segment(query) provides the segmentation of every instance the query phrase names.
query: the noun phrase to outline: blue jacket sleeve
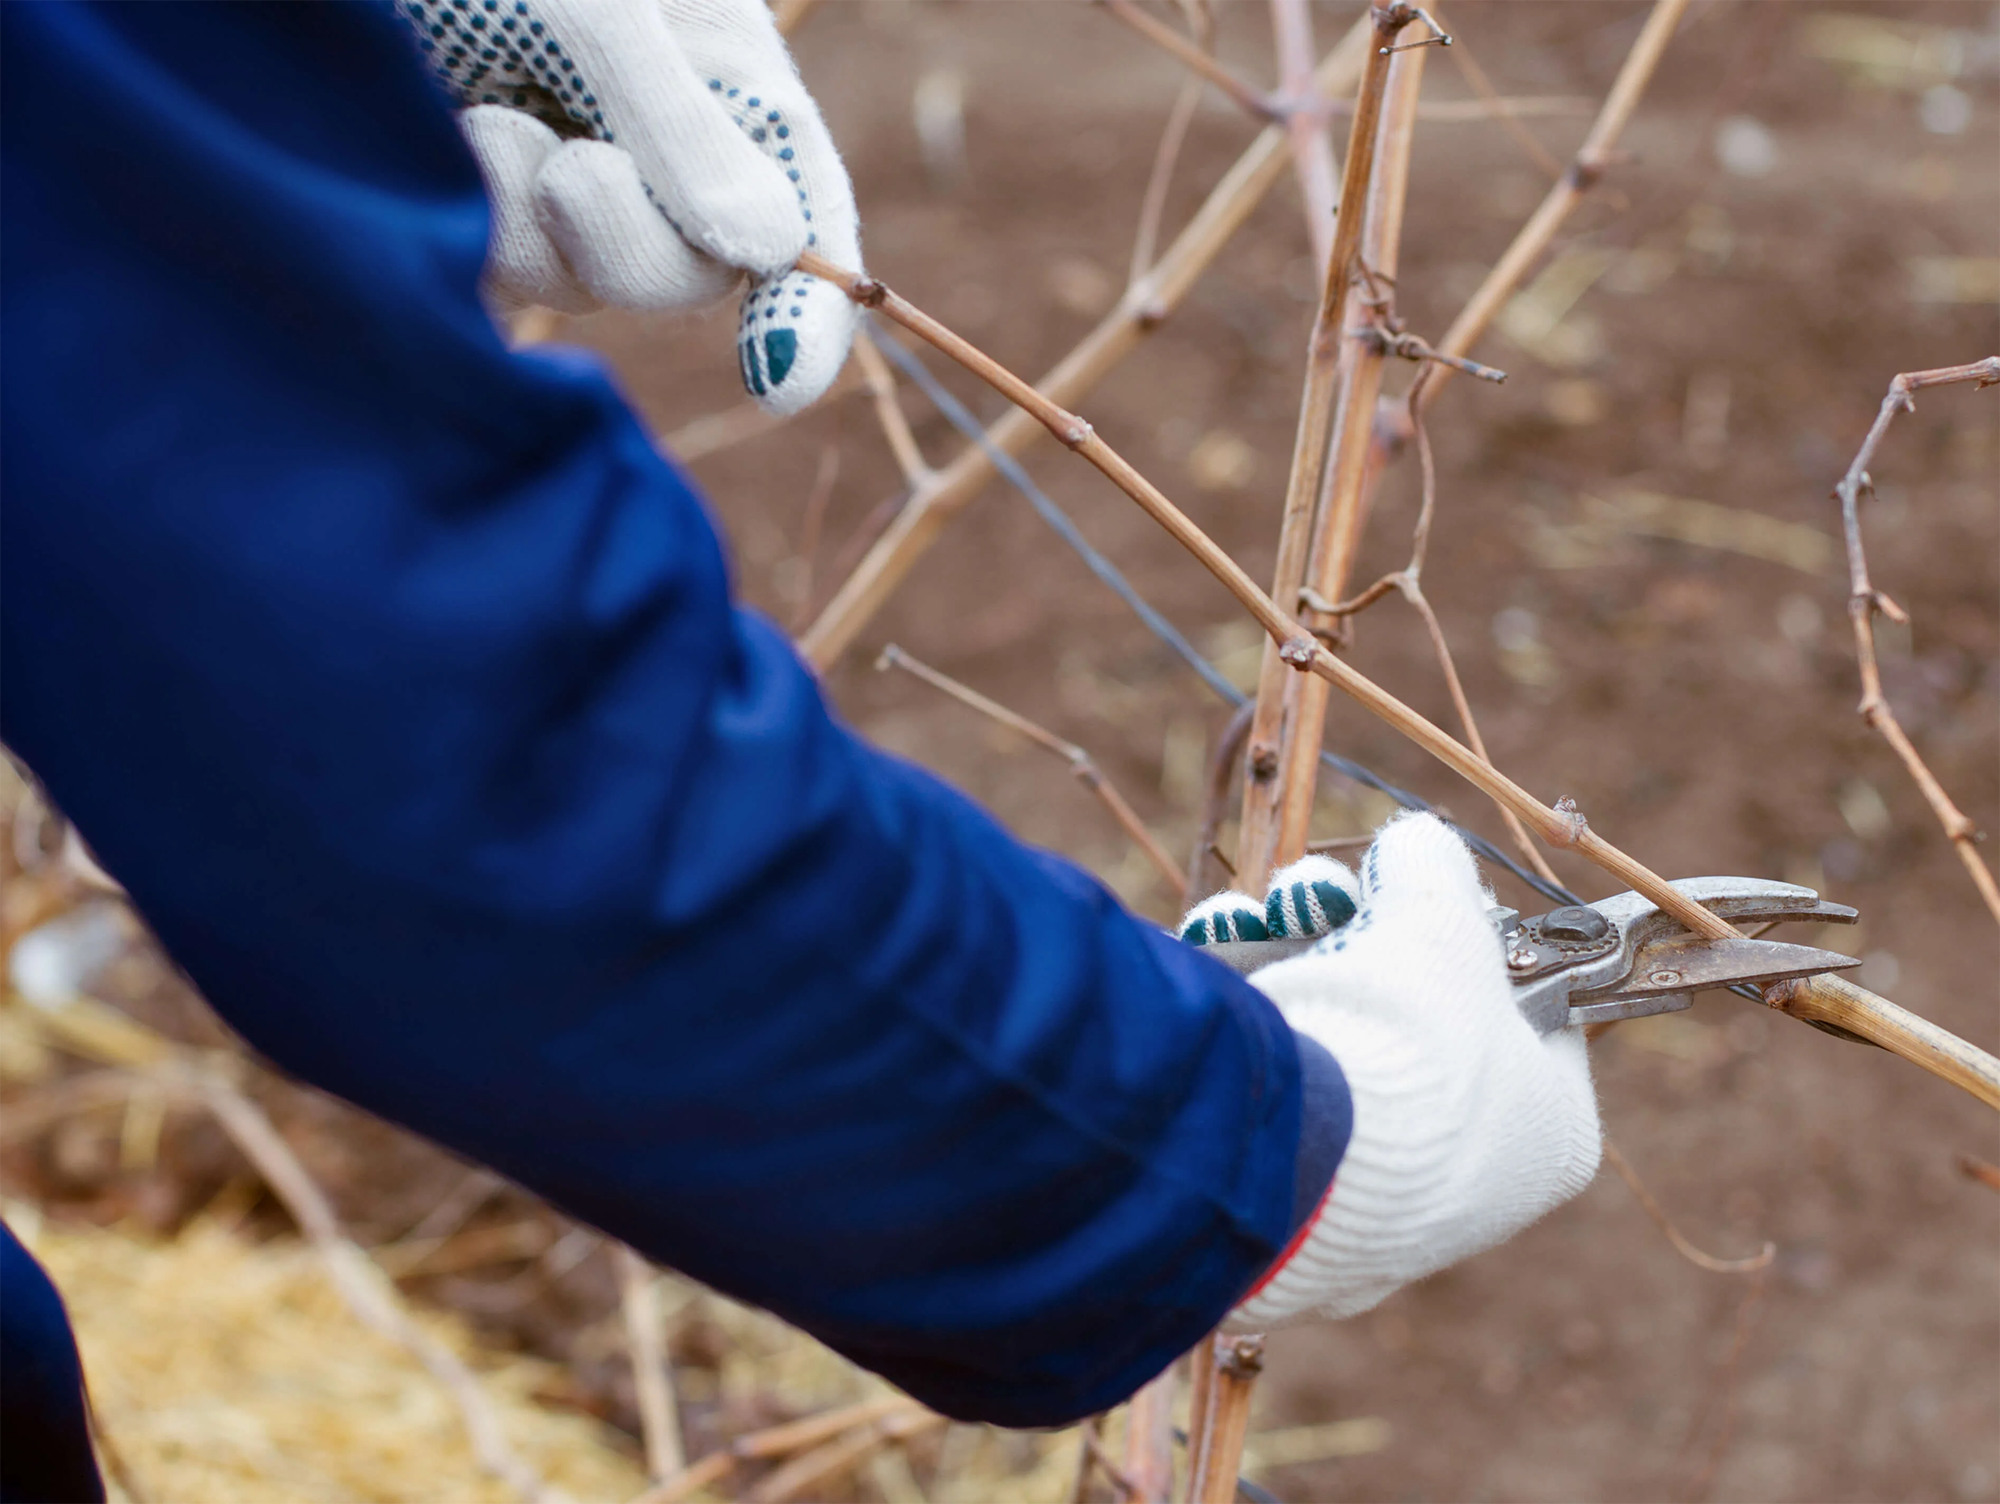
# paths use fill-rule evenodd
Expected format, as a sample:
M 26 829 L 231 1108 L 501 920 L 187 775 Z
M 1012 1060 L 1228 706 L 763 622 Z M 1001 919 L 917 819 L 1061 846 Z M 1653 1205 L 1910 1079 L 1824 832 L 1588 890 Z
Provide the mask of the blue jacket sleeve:
M 222 1015 L 284 1068 L 500 1170 L 665 1263 L 780 1314 L 949 1413 L 1009 1424 L 1060 1423 L 1119 1399 L 1200 1336 L 1268 1264 L 1325 1185 L 1345 1136 L 1345 1088 L 1323 1069 L 1303 1164 L 1300 1046 L 1259 993 L 1121 909 L 1075 867 L 1018 845 L 969 802 L 839 726 L 781 635 L 731 602 L 721 549 L 699 502 L 585 357 L 505 352 L 475 296 L 488 222 L 475 168 L 386 6 L 4 6 L 4 574 L 4 728 Z
M 0 1504 L 37 1504 L 52 1500 L 104 1501 L 106 1495 L 92 1450 L 79 1356 L 63 1302 L 42 1267 L 4 1224 L 0 1224 L 0 1393 Z

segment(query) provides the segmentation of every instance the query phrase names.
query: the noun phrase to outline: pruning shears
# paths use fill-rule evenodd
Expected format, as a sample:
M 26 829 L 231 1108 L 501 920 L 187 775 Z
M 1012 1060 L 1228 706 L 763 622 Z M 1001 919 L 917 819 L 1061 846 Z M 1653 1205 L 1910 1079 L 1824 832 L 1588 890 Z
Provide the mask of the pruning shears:
M 1637 892 L 1629 891 L 1585 905 L 1567 905 L 1524 919 L 1513 909 L 1490 910 L 1505 947 L 1507 970 L 1519 1011 L 1541 1035 L 1572 1025 L 1628 1019 L 1690 1008 L 1695 991 L 1721 987 L 1761 987 L 1775 982 L 1854 968 L 1861 963 L 1838 952 L 1752 937 L 1712 939 L 1696 935 Z M 1856 909 L 1824 900 L 1810 888 L 1765 879 L 1713 876 L 1678 880 L 1671 885 L 1698 905 L 1733 924 L 1799 921 L 1848 925 L 1859 919 Z M 1304 952 L 1327 936 L 1212 942 L 1201 949 L 1243 975 Z

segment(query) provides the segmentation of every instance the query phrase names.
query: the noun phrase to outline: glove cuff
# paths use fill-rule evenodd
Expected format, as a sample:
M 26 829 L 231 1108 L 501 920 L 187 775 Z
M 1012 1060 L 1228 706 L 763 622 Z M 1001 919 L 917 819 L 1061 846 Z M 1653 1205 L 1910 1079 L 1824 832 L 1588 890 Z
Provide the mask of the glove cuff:
M 1447 1210 L 1457 1125 L 1455 1116 L 1434 1111 L 1448 1083 L 1407 1040 L 1367 1019 L 1343 1018 L 1313 1032 L 1335 1052 L 1347 1079 L 1354 1120 L 1345 1153 L 1325 1197 L 1290 1245 L 1228 1319 L 1233 1328 L 1268 1329 L 1311 1314 L 1348 1315 L 1370 1308 L 1399 1286 L 1429 1271 L 1422 1256 L 1423 1232 Z

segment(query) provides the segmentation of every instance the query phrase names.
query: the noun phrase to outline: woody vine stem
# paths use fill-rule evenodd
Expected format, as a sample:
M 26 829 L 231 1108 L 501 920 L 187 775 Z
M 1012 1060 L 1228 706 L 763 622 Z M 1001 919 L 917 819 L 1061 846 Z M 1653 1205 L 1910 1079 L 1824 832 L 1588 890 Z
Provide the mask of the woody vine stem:
M 1931 772 L 1892 710 L 1882 686 L 1873 620 L 1879 613 L 1902 625 L 1910 620 L 1901 606 L 1872 584 L 1861 528 L 1860 504 L 1875 494 L 1869 466 L 1896 416 L 1915 409 L 1914 393 L 1925 388 L 1970 383 L 1980 390 L 2000 383 L 2000 354 L 1970 364 L 1895 375 L 1860 449 L 1833 493 L 1840 504 L 1850 575 L 1849 611 L 1855 636 L 1862 697 L 1857 710 L 1865 723 L 1880 733 L 1899 757 L 1939 821 L 1996 921 L 2000 921 L 2000 887 L 1975 847 L 1984 838 Z
M 1681 894 L 1656 873 L 1596 833 L 1569 799 L 1551 808 L 1479 755 L 1334 655 L 1291 615 L 1278 606 L 1220 546 L 1077 415 L 1054 403 L 1005 367 L 886 286 L 807 252 L 799 269 L 840 286 L 858 303 L 878 310 L 1009 398 L 1124 491 L 1222 583 L 1277 645 L 1279 658 L 1292 670 L 1317 676 L 1398 731 L 1511 812 L 1547 844 L 1582 855 L 1698 934 L 1712 939 L 1736 936 L 1734 928 Z M 1871 992 L 1831 976 L 1774 986 L 1765 994 L 1771 1006 L 1806 1020 L 1833 1024 L 1892 1051 L 2000 1109 L 2000 1060 Z

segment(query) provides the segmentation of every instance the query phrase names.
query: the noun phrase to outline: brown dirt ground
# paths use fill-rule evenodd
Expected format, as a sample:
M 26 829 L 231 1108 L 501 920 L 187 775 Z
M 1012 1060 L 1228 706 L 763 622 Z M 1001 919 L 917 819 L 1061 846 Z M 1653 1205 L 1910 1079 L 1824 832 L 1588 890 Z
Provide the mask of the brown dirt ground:
M 1587 496 L 1638 488 L 1833 531 L 1828 493 L 1894 371 L 1973 360 L 1996 348 L 1994 303 L 1917 300 L 1940 259 L 2000 257 L 1994 10 L 1944 1 L 1887 5 L 1699 4 L 1626 139 L 1631 156 L 1573 221 L 1564 249 L 1615 253 L 1550 343 L 1491 335 L 1478 353 L 1513 373 L 1500 390 L 1459 382 L 1434 412 L 1442 511 L 1426 577 L 1496 760 L 1543 796 L 1574 795 L 1598 828 L 1661 871 L 1791 875 L 1861 908 L 1868 982 L 1987 1048 L 2000 1047 L 2000 942 L 1931 816 L 1884 746 L 1858 725 L 1841 571 L 1789 532 L 1795 564 L 1594 526 Z M 2000 1162 L 2000 1123 L 1968 1098 L 1898 1061 L 1711 994 L 1691 1014 L 1614 1033 L 1595 1052 L 1608 1130 L 1694 1241 L 1723 1255 L 1780 1245 L 1751 1323 L 1737 1325 L 1749 1283 L 1682 1262 L 1613 1175 L 1511 1245 L 1404 1292 L 1368 1318 L 1274 1337 L 1260 1425 L 1382 1416 L 1394 1439 L 1375 1454 L 1274 1474 L 1286 1500 L 2000 1499 L 2000 1199 L 1956 1173 L 1958 1153 Z M 855 175 L 873 269 L 1022 372 L 1043 371 L 1086 330 L 1122 280 L 1145 173 L 1177 78 L 1174 66 L 1085 6 L 826 0 L 796 45 Z M 1189 844 L 1201 750 L 1223 715 L 1011 493 L 992 486 L 963 515 L 829 681 L 843 709 L 866 733 L 958 781 L 1025 836 L 1084 859 L 1159 918 L 1167 901 L 1063 767 L 868 660 L 890 640 L 1086 745 L 1176 851 Z M 1258 576 L 1270 568 L 1311 295 L 1295 191 L 1285 182 L 1171 320 L 1083 405 L 1088 416 Z M 1891 696 L 1935 769 L 1979 824 L 2000 829 L 2000 398 L 1960 390 L 1927 395 L 1883 451 L 1868 529 L 1878 582 L 1912 611 L 1914 629 L 1884 635 Z M 801 510 L 826 444 L 842 454 L 817 573 L 898 483 L 863 400 L 841 400 L 764 440 L 698 460 L 750 600 L 793 616 Z M 1412 328 L 1437 335 L 1546 182 L 1502 130 L 1439 122 L 1420 132 L 1399 293 Z M 1645 10 L 1626 0 L 1466 0 L 1448 15 L 1506 94 L 1599 95 Z M 406 1229 L 461 1171 L 391 1131 L 301 1092 L 276 1101 L 366 1237 Z M 1038 450 L 1033 473 L 1162 610 L 1220 653 L 1247 641 L 1223 592 L 1087 466 Z M 572 323 L 563 336 L 601 347 L 663 431 L 735 402 L 729 314 L 691 325 L 607 317 Z M 143 1183 L 48 1141 L 9 1167 L 82 1210 L 171 1222 L 227 1180 L 230 1156 L 205 1126 L 175 1122 L 164 1177 Z M 556 1355 L 613 1297 L 602 1258 L 551 1282 L 509 1265 L 416 1286 Z M 1971 125 L 1954 135 L 1920 125 L 1921 71 L 1861 72 L 1819 56 L 1829 15 L 1965 33 Z M 1336 705 L 1329 743 L 1500 837 L 1484 802 L 1392 733 Z M 1392 602 L 1363 623 L 1354 661 L 1438 720 L 1451 714 L 1419 628 Z M 918 79 L 945 70 L 964 78 L 967 164 L 959 182 L 927 176 L 910 118 Z M 1216 100 L 1198 116 L 1173 193 L 1170 230 L 1249 140 L 1251 128 Z M 1363 556 L 1362 578 L 1401 562 L 1415 508 L 1414 468 L 1390 476 Z M 1717 168 L 1717 122 L 1740 115 L 1767 127 L 1777 167 L 1754 179 Z M 1263 7 L 1221 6 L 1222 53 L 1253 78 L 1270 73 Z M 578 1402 L 630 1417 L 616 1355 L 580 1363 Z M 1727 382 L 1727 443 L 1690 442 L 1687 410 Z M 1330 788 L 1321 815 L 1328 834 L 1360 830 L 1380 805 Z M 904 404 L 934 461 L 957 452 L 957 438 L 910 393 Z M 165 983 L 137 1008 L 184 1031 L 200 1026 Z M 1558 157 L 1582 138 L 1583 117 L 1531 122 Z M 1426 97 L 1467 95 L 1449 59 L 1431 58 Z M 1316 6 L 1323 42 L 1357 9 Z M 1596 873 L 1559 860 L 1566 881 L 1601 894 Z M 536 1215 L 510 1192 L 484 1220 Z M 980 414 L 998 401 L 950 376 Z M 746 1418 L 692 1416 L 697 1433 Z

